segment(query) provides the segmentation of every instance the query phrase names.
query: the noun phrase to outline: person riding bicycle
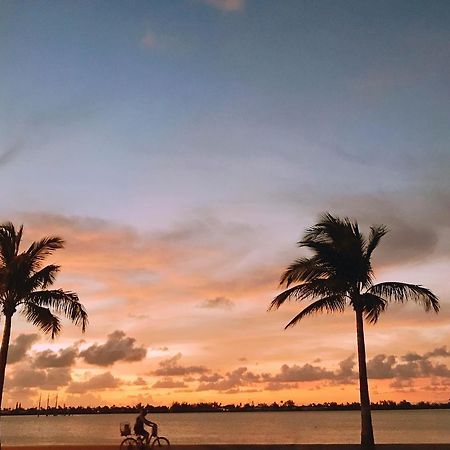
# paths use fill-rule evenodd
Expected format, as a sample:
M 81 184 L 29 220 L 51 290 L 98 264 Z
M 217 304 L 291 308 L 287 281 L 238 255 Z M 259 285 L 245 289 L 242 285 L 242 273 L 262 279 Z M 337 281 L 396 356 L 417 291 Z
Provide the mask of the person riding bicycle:
M 148 443 L 149 442 L 150 434 L 145 430 L 144 425 L 147 425 L 152 427 L 152 435 L 155 435 L 156 433 L 157 428 L 157 424 L 152 422 L 151 421 L 146 419 L 145 417 L 147 413 L 145 409 L 141 409 L 137 418 L 136 419 L 134 426 L 134 430 L 135 434 L 144 437 L 146 443 Z

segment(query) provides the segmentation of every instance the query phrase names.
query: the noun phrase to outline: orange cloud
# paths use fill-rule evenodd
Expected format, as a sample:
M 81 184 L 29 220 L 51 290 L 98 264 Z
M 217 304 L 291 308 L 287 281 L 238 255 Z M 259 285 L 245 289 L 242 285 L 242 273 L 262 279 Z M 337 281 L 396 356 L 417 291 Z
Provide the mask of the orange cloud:
M 225 12 L 235 12 L 242 11 L 245 6 L 245 0 L 200 0 L 205 4 Z

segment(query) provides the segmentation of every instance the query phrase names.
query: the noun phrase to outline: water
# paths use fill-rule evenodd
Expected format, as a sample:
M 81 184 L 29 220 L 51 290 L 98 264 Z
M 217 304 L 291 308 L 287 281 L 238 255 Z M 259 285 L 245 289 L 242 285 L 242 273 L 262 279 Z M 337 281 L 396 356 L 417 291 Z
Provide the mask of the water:
M 301 443 L 359 443 L 360 416 L 358 411 L 332 412 L 313 411 L 298 412 L 203 413 L 152 414 L 148 417 L 159 424 L 159 434 L 168 437 L 173 444 L 206 444 L 245 443 L 265 444 L 282 443 L 286 444 Z M 27 416 L 5 417 L 1 418 L 2 434 L 2 443 L 8 445 L 83 444 L 119 444 L 122 438 L 119 433 L 119 424 L 124 421 L 133 423 L 135 415 L 114 414 L 108 415 L 52 416 L 45 417 Z M 380 443 L 450 443 L 450 410 L 410 410 L 408 411 L 373 411 L 373 418 L 376 440 Z

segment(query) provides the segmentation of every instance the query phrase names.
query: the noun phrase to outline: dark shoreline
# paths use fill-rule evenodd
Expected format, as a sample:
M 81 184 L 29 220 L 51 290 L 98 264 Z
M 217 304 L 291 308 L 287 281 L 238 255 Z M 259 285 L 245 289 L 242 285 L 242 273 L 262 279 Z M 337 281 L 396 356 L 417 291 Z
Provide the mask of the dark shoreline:
M 173 414 L 196 413 L 254 413 L 275 412 L 279 413 L 296 412 L 334 412 L 359 411 L 359 408 L 319 408 L 299 407 L 294 409 L 262 409 L 222 410 L 177 410 L 173 411 L 165 410 L 149 410 L 148 412 L 154 414 Z M 56 410 L 40 411 L 39 414 L 36 410 L 12 411 L 4 411 L 0 413 L 0 417 L 23 416 L 66 416 L 89 415 L 103 415 L 126 414 L 135 414 L 139 411 L 126 409 L 109 410 L 97 409 L 86 409 Z M 372 411 L 403 411 L 446 410 L 450 409 L 450 405 L 443 404 L 438 407 L 422 407 L 372 408 Z
M 148 403 L 141 403 L 137 405 L 118 405 L 108 406 L 104 405 L 90 406 L 74 406 L 58 405 L 56 399 L 53 407 L 48 402 L 46 407 L 41 406 L 26 408 L 22 408 L 21 404 L 17 403 L 15 408 L 5 408 L 0 411 L 0 416 L 21 415 L 69 415 L 92 414 L 137 414 L 142 407 L 149 413 L 179 413 L 198 412 L 203 413 L 212 412 L 216 413 L 223 412 L 281 412 L 304 411 L 360 411 L 360 402 L 339 403 L 333 402 L 298 404 L 291 400 L 276 402 L 269 404 L 265 403 L 223 404 L 216 402 L 203 402 L 197 403 L 175 402 L 170 406 L 165 405 L 155 406 Z M 385 410 L 389 411 L 398 410 L 441 410 L 450 409 L 450 402 L 435 402 L 421 401 L 414 403 L 404 400 L 398 402 L 390 400 L 382 400 L 371 404 L 372 411 Z

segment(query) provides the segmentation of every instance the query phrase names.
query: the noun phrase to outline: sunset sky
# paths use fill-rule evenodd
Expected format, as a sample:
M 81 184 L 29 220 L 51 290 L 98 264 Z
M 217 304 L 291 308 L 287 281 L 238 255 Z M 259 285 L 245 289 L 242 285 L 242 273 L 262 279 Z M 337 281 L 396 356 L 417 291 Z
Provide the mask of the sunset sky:
M 356 218 L 365 231 L 372 224 L 386 224 L 390 231 L 375 254 L 376 281 L 403 281 L 425 285 L 441 297 L 441 314 L 426 314 L 416 305 L 395 305 L 366 334 L 371 400 L 449 401 L 450 381 L 450 7 L 449 1 L 363 1 L 243 0 L 25 1 L 3 0 L 0 4 L 0 220 L 25 225 L 25 244 L 48 234 L 62 235 L 68 245 L 48 261 L 63 265 L 56 286 L 77 292 L 89 315 L 90 324 L 85 334 L 68 322 L 54 342 L 16 315 L 14 319 L 4 405 L 36 405 L 40 394 L 70 405 L 153 403 L 170 405 L 173 401 L 270 402 L 292 399 L 298 403 L 358 400 L 355 323 L 351 310 L 342 315 L 313 317 L 286 331 L 284 326 L 302 305 L 291 304 L 267 313 L 283 269 L 302 253 L 295 245 L 302 234 L 325 211 Z

